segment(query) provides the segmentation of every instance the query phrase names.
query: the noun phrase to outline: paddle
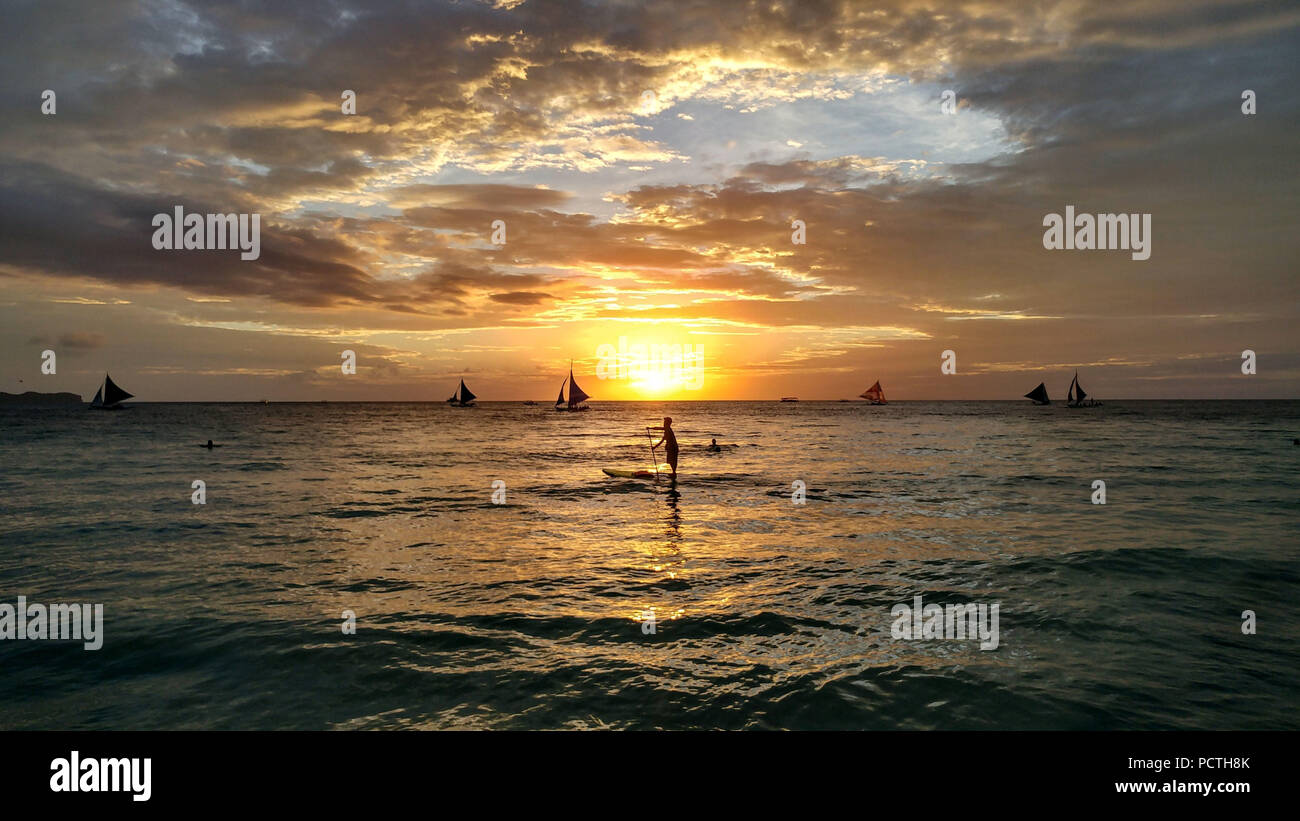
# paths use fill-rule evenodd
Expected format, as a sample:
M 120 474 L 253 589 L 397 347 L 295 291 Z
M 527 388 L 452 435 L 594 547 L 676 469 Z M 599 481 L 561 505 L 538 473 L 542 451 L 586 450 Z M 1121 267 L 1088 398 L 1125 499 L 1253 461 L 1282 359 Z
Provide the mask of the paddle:
M 652 455 L 652 463 L 654 464 L 655 472 L 655 478 L 654 480 L 657 484 L 658 470 L 658 464 L 653 441 L 653 437 L 651 434 L 651 429 L 648 425 L 645 430 L 650 444 Z

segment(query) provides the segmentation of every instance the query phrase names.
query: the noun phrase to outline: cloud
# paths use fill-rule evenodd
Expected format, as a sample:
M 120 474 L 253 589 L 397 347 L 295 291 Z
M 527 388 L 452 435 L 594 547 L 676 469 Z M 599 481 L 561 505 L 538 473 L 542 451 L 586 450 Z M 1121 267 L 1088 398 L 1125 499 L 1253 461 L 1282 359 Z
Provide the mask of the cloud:
M 85 351 L 92 350 L 102 347 L 105 341 L 103 334 L 93 333 L 70 332 L 61 334 L 58 339 L 58 344 L 60 348 L 68 349 L 74 351 Z
M 390 190 L 386 197 L 387 204 L 396 208 L 435 207 L 440 209 L 488 211 L 494 209 L 513 211 L 560 207 L 573 196 L 569 193 L 541 187 L 497 184 L 476 184 L 442 185 L 421 184 L 402 186 Z
M 104 345 L 105 339 L 104 334 L 80 332 L 67 332 L 59 335 L 54 343 L 56 350 L 73 355 L 100 348 Z M 27 344 L 40 347 L 46 347 L 52 344 L 49 337 L 41 335 L 30 337 Z
M 1297 202 L 1292 190 L 1300 107 L 1290 90 L 1300 13 L 1292 4 L 1160 0 L 1024 5 L 898 0 L 862 7 L 834 2 L 591 4 L 578 13 L 557 2 L 382 4 L 360 11 L 303 4 L 102 3 L 93 21 L 52 2 L 11 8 L 9 28 L 43 35 L 16 39 L 0 56 L 0 273 L 21 293 L 52 293 L 91 312 L 103 302 L 165 304 L 173 293 L 206 316 L 286 327 L 335 323 L 341 314 L 392 331 L 535 327 L 555 323 L 685 321 L 716 329 L 822 329 L 835 350 L 850 350 L 838 334 L 888 326 L 919 338 L 960 340 L 991 361 L 1022 362 L 1024 346 L 1070 361 L 1057 346 L 1149 345 L 1168 358 L 1191 346 L 1244 347 L 1294 319 Z M 1120 256 L 1043 252 L 1041 216 L 1065 207 L 1153 214 L 1154 258 L 1140 267 Z M 179 203 L 189 211 L 262 213 L 262 257 L 242 262 L 237 253 L 153 251 L 150 217 Z M 882 149 L 880 134 L 849 121 L 849 101 L 883 92 L 900 101 L 888 128 L 925 135 L 932 157 Z M 1007 133 L 999 155 L 952 162 L 975 114 L 993 119 Z M 718 131 L 716 112 L 763 112 L 763 134 Z M 60 113 L 42 117 L 30 89 L 57 88 Z M 1259 93 L 1260 114 L 1243 118 L 1238 108 L 1242 88 Z M 962 104 L 951 118 L 940 113 L 937 92 L 952 87 Z M 792 219 L 808 224 L 808 245 L 790 243 Z M 357 115 L 339 111 L 341 90 L 357 91 Z M 494 219 L 507 222 L 506 245 L 489 244 Z M 69 290 L 81 284 L 105 286 L 94 299 Z M 641 110 L 642 91 L 655 91 L 654 111 Z
M 490 295 L 490 299 L 495 302 L 512 305 L 536 305 L 554 298 L 550 295 L 545 293 L 528 291 L 517 291 L 515 292 L 495 293 Z

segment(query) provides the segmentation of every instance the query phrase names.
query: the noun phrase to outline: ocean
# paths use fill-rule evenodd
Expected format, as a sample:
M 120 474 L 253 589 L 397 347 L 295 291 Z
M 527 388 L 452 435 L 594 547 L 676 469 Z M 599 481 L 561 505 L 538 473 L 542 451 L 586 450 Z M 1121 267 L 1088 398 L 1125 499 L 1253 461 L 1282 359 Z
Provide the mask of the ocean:
M 138 404 L 120 412 L 0 409 L 0 603 L 103 603 L 103 644 L 14 638 L 0 641 L 0 728 L 7 729 L 1227 729 L 1300 729 L 1297 705 L 1300 516 L 1300 401 L 1113 401 L 1098 409 L 1038 408 L 1024 402 L 600 402 L 581 415 L 504 401 L 461 410 L 441 404 Z M 915 604 L 997 606 L 997 648 L 949 635 L 897 638 L 896 606 Z M 679 484 L 609 477 L 601 468 L 651 465 L 646 431 L 670 414 L 681 445 Z M 1244 611 L 1254 611 L 1254 633 L 1243 632 Z M 710 438 L 732 447 L 706 452 Z

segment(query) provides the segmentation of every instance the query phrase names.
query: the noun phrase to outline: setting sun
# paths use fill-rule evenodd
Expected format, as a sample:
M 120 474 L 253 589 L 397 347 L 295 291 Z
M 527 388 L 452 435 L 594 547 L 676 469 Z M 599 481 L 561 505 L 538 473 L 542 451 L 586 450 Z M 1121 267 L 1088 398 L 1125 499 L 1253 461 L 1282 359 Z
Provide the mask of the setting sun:
M 642 394 L 648 394 L 657 395 L 662 393 L 670 387 L 670 378 L 667 374 L 651 373 L 643 376 L 633 383 L 632 387 Z

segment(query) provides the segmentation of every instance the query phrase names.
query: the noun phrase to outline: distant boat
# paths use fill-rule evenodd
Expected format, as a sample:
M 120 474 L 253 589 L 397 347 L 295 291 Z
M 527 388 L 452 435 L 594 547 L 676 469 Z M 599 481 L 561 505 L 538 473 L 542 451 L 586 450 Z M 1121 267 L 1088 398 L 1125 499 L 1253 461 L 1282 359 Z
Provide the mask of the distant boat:
M 591 408 L 583 404 L 589 397 L 576 383 L 573 378 L 572 361 L 570 371 L 566 380 L 562 382 L 559 394 L 555 404 L 555 411 L 586 411 Z M 565 387 L 566 383 L 569 387 L 568 399 L 565 398 Z
M 1102 403 L 1094 399 L 1089 398 L 1078 382 L 1077 369 L 1067 395 L 1067 407 L 1074 408 L 1084 408 L 1101 406 Z
M 466 386 L 462 377 L 458 390 L 447 400 L 447 404 L 457 407 L 471 407 L 477 397 Z
M 522 404 L 526 406 L 534 406 L 538 404 L 535 400 L 525 400 Z
M 878 380 L 859 397 L 861 398 L 868 399 L 872 405 L 883 405 L 887 404 L 880 382 Z
M 134 396 L 117 386 L 112 380 L 110 376 L 106 373 L 104 381 L 97 391 L 91 403 L 90 408 L 107 410 L 120 409 L 120 403 Z
M 798 397 L 792 397 L 783 397 L 779 400 L 782 402 L 795 402 L 799 401 Z
M 1051 403 L 1044 383 L 1041 383 L 1024 397 L 1033 400 L 1035 405 L 1050 405 Z

